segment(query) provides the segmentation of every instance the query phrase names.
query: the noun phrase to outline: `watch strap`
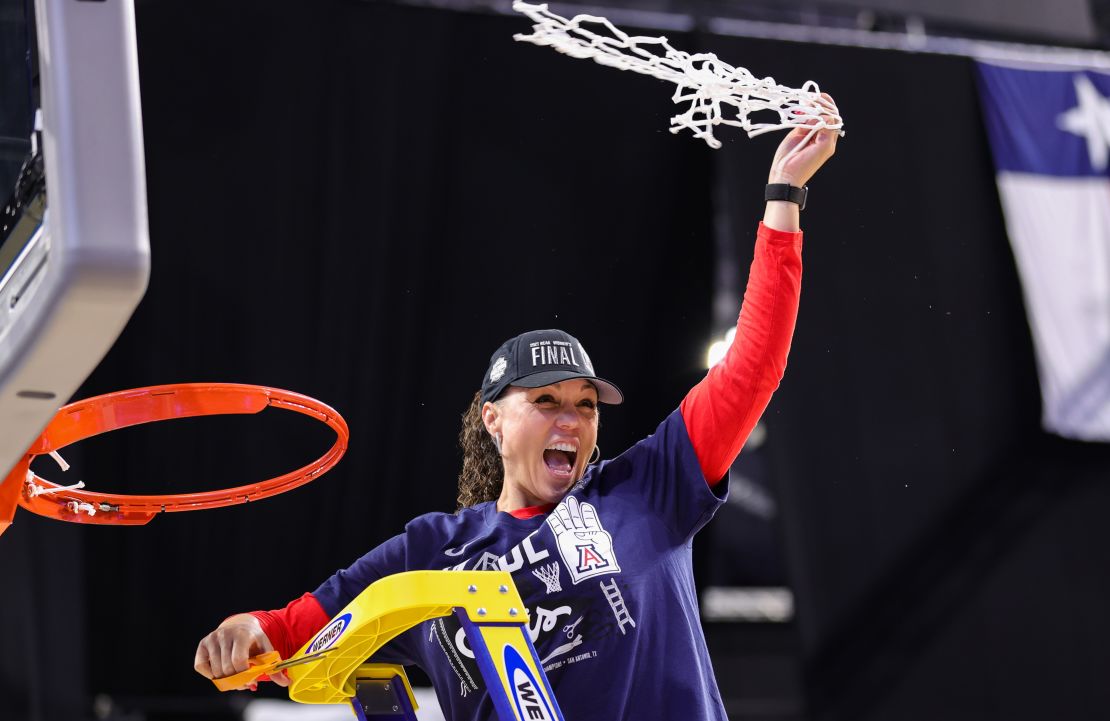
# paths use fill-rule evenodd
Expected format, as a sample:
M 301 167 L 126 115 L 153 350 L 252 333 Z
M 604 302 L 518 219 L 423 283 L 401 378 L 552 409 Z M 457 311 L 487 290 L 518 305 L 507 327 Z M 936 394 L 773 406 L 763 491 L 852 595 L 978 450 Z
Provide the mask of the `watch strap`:
M 767 185 L 765 191 L 765 201 L 787 201 L 792 202 L 798 205 L 800 210 L 805 210 L 808 193 L 808 186 L 798 187 L 783 183 L 773 183 Z

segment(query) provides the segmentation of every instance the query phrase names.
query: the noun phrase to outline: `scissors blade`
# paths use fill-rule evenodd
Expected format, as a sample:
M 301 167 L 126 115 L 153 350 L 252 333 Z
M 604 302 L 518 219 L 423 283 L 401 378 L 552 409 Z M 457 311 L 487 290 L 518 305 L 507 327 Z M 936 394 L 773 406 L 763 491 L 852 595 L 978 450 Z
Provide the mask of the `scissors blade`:
M 279 671 L 286 668 L 314 661 L 329 654 L 334 649 L 328 649 L 314 654 L 292 659 L 278 663 L 273 668 L 274 671 Z

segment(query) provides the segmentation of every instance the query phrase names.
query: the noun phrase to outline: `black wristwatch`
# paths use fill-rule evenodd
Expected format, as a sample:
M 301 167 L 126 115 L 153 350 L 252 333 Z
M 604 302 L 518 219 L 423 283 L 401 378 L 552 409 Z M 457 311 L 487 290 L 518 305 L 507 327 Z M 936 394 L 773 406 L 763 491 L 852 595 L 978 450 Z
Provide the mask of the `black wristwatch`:
M 765 201 L 787 201 L 792 202 L 798 205 L 800 210 L 805 210 L 808 193 L 808 186 L 804 186 L 800 188 L 784 183 L 774 183 L 766 185 L 765 196 Z

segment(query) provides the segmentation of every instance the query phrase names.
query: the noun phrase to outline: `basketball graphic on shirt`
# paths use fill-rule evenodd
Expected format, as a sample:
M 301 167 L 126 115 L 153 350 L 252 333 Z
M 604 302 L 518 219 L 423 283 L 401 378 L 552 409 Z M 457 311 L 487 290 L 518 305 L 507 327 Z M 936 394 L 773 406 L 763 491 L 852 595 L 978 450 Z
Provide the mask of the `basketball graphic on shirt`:
M 554 533 L 557 547 L 564 563 L 570 572 L 572 583 L 577 584 L 584 580 L 597 576 L 620 572 L 611 536 L 602 526 L 595 508 L 589 503 L 581 503 L 571 495 L 555 508 L 548 519 L 548 523 Z

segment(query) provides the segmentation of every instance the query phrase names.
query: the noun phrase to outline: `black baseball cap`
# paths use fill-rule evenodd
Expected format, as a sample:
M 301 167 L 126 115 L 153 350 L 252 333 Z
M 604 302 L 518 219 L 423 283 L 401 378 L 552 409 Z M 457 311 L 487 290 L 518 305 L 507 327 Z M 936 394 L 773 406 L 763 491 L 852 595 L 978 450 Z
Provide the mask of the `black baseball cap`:
M 624 395 L 614 384 L 596 376 L 591 360 L 578 340 L 566 332 L 554 329 L 525 332 L 507 341 L 492 355 L 482 386 L 482 402 L 494 401 L 510 386 L 536 388 L 571 379 L 582 378 L 590 381 L 598 388 L 598 401 L 610 404 L 621 404 Z

